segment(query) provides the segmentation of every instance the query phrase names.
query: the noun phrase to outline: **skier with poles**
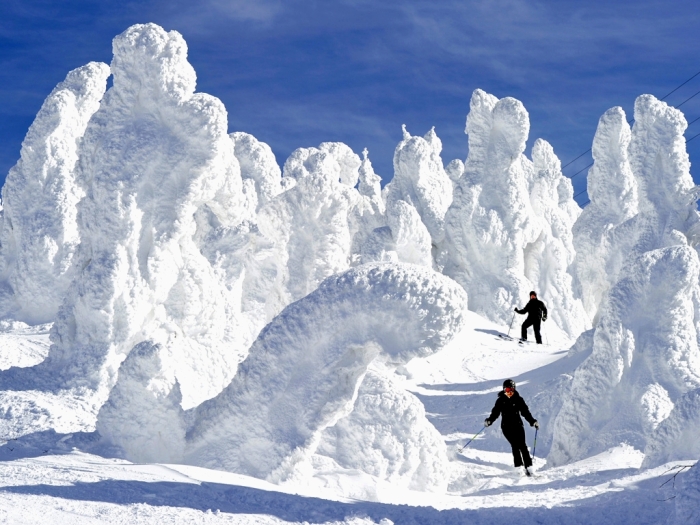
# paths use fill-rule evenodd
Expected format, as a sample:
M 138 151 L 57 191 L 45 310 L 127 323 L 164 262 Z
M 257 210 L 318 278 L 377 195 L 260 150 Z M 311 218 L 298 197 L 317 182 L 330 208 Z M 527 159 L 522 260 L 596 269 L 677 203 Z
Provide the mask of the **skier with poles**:
M 539 430 L 539 422 L 533 418 L 526 403 L 516 390 L 514 381 L 509 379 L 503 382 L 503 390 L 499 392 L 498 397 L 489 417 L 484 422 L 485 427 L 491 426 L 501 415 L 501 430 L 511 446 L 514 459 L 514 468 L 524 466 L 525 474 L 531 476 L 529 469 L 532 465 L 532 460 L 526 444 L 525 433 L 521 416 L 525 418 L 529 424 Z
M 527 341 L 527 329 L 531 326 L 533 326 L 536 342 L 538 344 L 542 344 L 542 340 L 540 332 L 540 325 L 541 321 L 546 321 L 547 317 L 547 309 L 543 302 L 537 299 L 537 295 L 535 291 L 530 291 L 530 299 L 526 306 L 522 309 L 515 308 L 514 311 L 520 315 L 528 314 L 528 316 L 522 325 L 521 332 L 521 342 Z

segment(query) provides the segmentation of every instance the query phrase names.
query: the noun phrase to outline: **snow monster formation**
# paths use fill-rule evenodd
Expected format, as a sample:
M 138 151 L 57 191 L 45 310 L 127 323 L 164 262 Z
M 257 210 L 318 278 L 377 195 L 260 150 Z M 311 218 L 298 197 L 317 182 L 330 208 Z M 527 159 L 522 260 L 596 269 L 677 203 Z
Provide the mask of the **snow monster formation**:
M 642 95 L 635 102 L 635 122 L 629 147 L 629 163 L 638 187 L 638 213 L 625 224 L 626 237 L 632 236 L 632 247 L 624 256 L 626 260 L 617 280 L 601 303 L 591 354 L 577 369 L 554 425 L 553 445 L 547 460 L 549 464 L 558 465 L 597 453 L 623 441 L 643 450 L 652 440 L 655 457 L 671 457 L 675 454 L 697 452 L 696 447 L 673 451 L 663 450 L 661 436 L 654 437 L 657 430 L 669 435 L 668 425 L 661 425 L 688 392 L 700 387 L 700 349 L 698 345 L 698 319 L 700 315 L 700 262 L 696 248 L 700 216 L 696 209 L 697 192 L 689 172 L 690 167 L 683 134 L 687 125 L 682 113 L 649 95 Z M 619 184 L 608 184 L 609 201 L 619 192 Z M 608 253 L 621 248 L 615 245 Z M 668 439 L 670 445 L 679 441 Z
M 594 163 L 587 176 L 587 189 L 590 202 L 584 209 L 573 227 L 573 241 L 576 253 L 573 270 L 586 313 L 596 322 L 598 310 L 604 296 L 615 283 L 635 241 L 634 229 L 636 224 L 633 219 L 638 213 L 637 181 L 630 166 L 629 149 L 632 133 L 624 112 L 619 106 L 609 110 L 600 118 L 592 147 Z
M 361 266 L 325 280 L 317 290 L 289 306 L 262 331 L 230 385 L 220 395 L 195 408 L 187 436 L 186 463 L 223 469 L 277 481 L 291 478 L 303 471 L 318 446 L 324 431 L 350 413 L 368 368 L 373 361 L 389 369 L 404 364 L 414 357 L 430 355 L 444 346 L 462 326 L 467 296 L 456 283 L 429 269 L 418 266 L 380 263 Z M 417 425 L 423 431 L 409 431 L 413 441 L 406 443 L 410 455 L 418 454 L 419 459 L 395 458 L 385 474 L 400 476 L 395 466 L 403 462 L 410 468 L 406 474 L 410 483 L 427 488 L 441 483 L 442 455 L 433 456 L 424 447 L 435 444 L 435 436 L 426 438 L 424 413 L 414 412 L 412 421 L 402 425 Z M 406 408 L 391 406 L 383 416 L 392 425 Z M 405 403 L 403 395 L 393 395 L 392 405 Z M 336 449 L 340 462 L 345 451 Z
M 116 380 L 117 368 L 135 345 L 147 338 L 166 347 L 181 384 L 184 406 L 192 406 L 217 393 L 230 380 L 245 350 L 226 311 L 236 299 L 218 283 L 218 277 L 196 243 L 198 209 L 207 208 L 223 226 L 236 225 L 245 215 L 242 181 L 232 142 L 228 135 L 226 110 L 217 98 L 195 92 L 195 72 L 186 59 L 187 46 L 180 35 L 151 24 L 134 26 L 113 40 L 112 86 L 89 123 L 81 143 L 77 180 L 87 194 L 78 205 L 78 226 L 82 240 L 78 254 L 81 276 L 72 283 L 56 323 L 47 365 L 56 367 L 62 386 L 88 387 L 104 399 Z
M 80 242 L 71 260 L 73 280 L 64 293 L 51 336 L 52 344 L 47 360 L 33 369 L 13 369 L 3 375 L 4 386 L 55 392 L 69 389 L 84 400 L 93 419 L 116 381 L 118 368 L 133 348 L 145 340 L 158 346 L 171 371 L 164 376 L 178 381 L 184 407 L 192 407 L 217 394 L 227 385 L 260 329 L 289 302 L 281 295 L 279 249 L 261 234 L 253 219 L 257 208 L 285 189 L 269 148 L 246 136 L 228 136 L 226 110 L 217 98 L 195 92 L 195 73 L 186 58 L 187 46 L 180 35 L 150 24 L 133 26 L 113 40 L 112 85 L 99 103 L 100 91 L 92 85 L 104 81 L 108 66 L 91 65 L 68 77 L 75 92 L 90 91 L 94 103 L 82 136 L 74 125 L 65 139 L 77 143 L 74 182 L 70 193 L 66 184 L 50 198 L 78 203 L 74 224 L 64 217 L 66 233 L 73 227 Z M 3 252 L 6 269 L 17 261 L 37 256 L 26 244 L 16 244 L 17 254 Z M 46 136 L 51 130 L 40 115 L 29 138 Z M 13 218 L 14 199 L 10 197 L 4 222 L 6 234 Z M 8 196 L 18 194 L 17 181 L 12 178 L 4 188 Z M 241 176 L 238 157 L 245 163 L 245 177 Z M 36 418 L 51 426 L 51 415 Z M 65 82 L 53 94 L 67 93 Z M 3 396 L 2 404 L 17 401 Z M 79 80 L 88 86 L 80 91 Z M 57 215 L 65 212 L 56 204 Z
M 444 239 L 444 216 L 452 201 L 452 183 L 444 169 L 441 157 L 442 143 L 432 128 L 424 137 L 411 136 L 403 125 L 403 139 L 397 146 L 394 156 L 394 177 L 385 190 L 388 214 L 390 222 L 396 224 L 396 218 L 392 221 L 391 217 L 406 214 L 406 205 L 414 208 L 429 236 L 427 238 L 422 232 L 423 228 L 416 225 L 415 232 L 412 236 L 416 238 L 418 246 L 425 247 L 428 240 L 426 261 L 432 266 L 432 246 L 437 246 Z M 392 226 L 392 231 L 401 229 Z M 403 235 L 394 233 L 396 238 Z
M 180 405 L 180 390 L 162 346 L 145 342 L 137 346 L 122 364 L 116 385 L 98 415 L 97 428 L 106 442 L 119 447 L 131 461 L 183 462 L 235 471 L 279 482 L 304 472 L 314 451 L 344 467 L 356 469 L 414 490 L 444 490 L 449 477 L 447 456 L 441 436 L 428 421 L 421 403 L 392 380 L 393 368 L 417 356 L 429 355 L 443 347 L 460 328 L 467 297 L 457 284 L 431 270 L 410 265 L 381 263 L 362 266 L 326 280 L 316 291 L 286 308 L 260 335 L 236 378 L 220 395 L 185 414 Z
M 90 119 L 97 110 L 106 89 L 109 68 L 106 64 L 93 62 L 68 73 L 64 81 L 58 84 L 44 102 L 23 142 L 20 161 L 10 170 L 2 191 L 2 225 L 0 234 L 0 315 L 33 324 L 52 322 L 74 275 L 75 267 L 72 261 L 81 238 L 77 227 L 76 206 L 85 193 L 76 180 L 76 172 L 80 142 Z
M 437 259 L 438 268 L 464 286 L 469 296 L 469 309 L 497 322 L 508 324 L 511 320 L 513 307 L 526 301 L 530 290 L 535 289 L 553 312 L 555 324 L 569 336 L 576 336 L 589 325 L 580 301 L 574 297 L 571 277 L 567 271 L 574 258 L 571 228 L 580 211 L 574 201 L 571 182 L 562 175 L 559 162 L 549 144 L 542 140 L 537 141 L 533 150 L 534 163 L 523 155 L 529 131 L 529 116 L 522 104 L 513 98 L 499 99 L 477 89 L 472 96 L 465 132 L 469 135 L 469 153 L 462 176 L 455 182 L 454 199 L 445 216 L 445 239 Z

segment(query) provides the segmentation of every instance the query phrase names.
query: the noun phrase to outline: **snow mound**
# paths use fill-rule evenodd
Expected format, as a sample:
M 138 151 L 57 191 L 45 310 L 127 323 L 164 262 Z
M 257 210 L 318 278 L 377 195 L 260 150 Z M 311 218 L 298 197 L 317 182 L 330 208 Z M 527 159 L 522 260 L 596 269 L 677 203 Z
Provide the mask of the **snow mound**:
M 450 475 L 450 471 L 443 438 L 427 419 L 424 406 L 415 396 L 401 388 L 392 377 L 393 373 L 370 369 L 362 382 L 351 413 L 326 430 L 322 436 L 317 453 L 332 458 L 342 467 L 359 470 L 390 482 L 394 486 L 423 491 L 445 492 Z
M 44 102 L 23 142 L 20 161 L 10 170 L 2 190 L 3 211 L 0 238 L 1 283 L 0 312 L 3 317 L 10 317 L 33 324 L 52 322 L 74 275 L 73 259 L 80 239 L 77 223 L 76 205 L 85 192 L 76 182 L 76 167 L 80 142 L 90 119 L 97 110 L 105 91 L 110 70 L 107 64 L 92 62 L 69 73 L 64 81 L 58 84 Z
M 317 447 L 323 431 L 351 412 L 361 382 L 369 366 L 375 359 L 390 367 L 404 364 L 414 357 L 431 355 L 447 343 L 462 325 L 466 298 L 464 291 L 453 281 L 424 267 L 384 263 L 364 265 L 325 280 L 317 290 L 289 306 L 262 331 L 230 385 L 219 396 L 196 407 L 188 435 L 187 462 L 275 480 L 287 479 L 304 466 Z
M 697 438 L 700 428 L 700 389 L 695 389 L 685 394 L 676 402 L 675 407 L 672 402 L 665 405 L 670 409 L 655 430 L 650 438 L 645 449 L 645 459 L 642 467 L 655 467 L 671 461 L 685 460 L 700 457 L 700 443 Z
M 678 485 L 678 493 L 675 499 L 675 513 L 670 516 L 667 523 L 670 525 L 683 525 L 700 522 L 700 467 L 697 463 L 689 469 L 689 471 L 681 476 Z
M 108 400 L 99 411 L 96 427 L 103 439 L 110 443 L 121 447 L 126 458 L 134 462 L 155 462 L 176 463 L 181 462 L 185 446 L 185 436 L 184 413 L 180 405 L 182 398 L 178 384 L 169 367 L 163 366 L 164 362 L 172 358 L 164 347 L 145 341 L 134 348 L 120 368 L 118 381 L 110 393 Z
M 468 293 L 470 309 L 496 322 L 507 324 L 511 321 L 513 307 L 527 299 L 529 291 L 534 289 L 545 303 L 551 302 L 553 318 L 558 327 L 570 336 L 578 336 L 588 324 L 579 300 L 574 297 L 571 278 L 568 273 L 574 254 L 570 230 L 580 210 L 573 200 L 572 183 L 562 175 L 559 161 L 548 143 L 538 139 L 533 149 L 534 163 L 523 155 L 529 131 L 529 116 L 522 103 L 512 98 L 499 99 L 477 89 L 472 96 L 465 132 L 469 135 L 469 153 L 462 175 L 455 184 L 453 201 L 445 216 L 445 241 L 437 258 L 437 266 L 463 286 Z

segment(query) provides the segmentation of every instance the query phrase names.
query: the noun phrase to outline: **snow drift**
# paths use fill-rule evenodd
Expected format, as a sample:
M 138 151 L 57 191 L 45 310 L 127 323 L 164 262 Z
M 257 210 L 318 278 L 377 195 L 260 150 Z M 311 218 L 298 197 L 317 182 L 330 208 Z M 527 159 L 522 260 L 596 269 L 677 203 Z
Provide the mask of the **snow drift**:
M 418 266 L 385 263 L 361 266 L 325 280 L 318 289 L 301 300 L 290 305 L 263 330 L 231 383 L 220 395 L 196 408 L 188 436 L 187 462 L 270 479 L 285 479 L 295 474 L 317 447 L 323 431 L 351 412 L 359 386 L 371 362 L 377 360 L 390 367 L 403 364 L 417 356 L 426 356 L 439 350 L 461 327 L 463 310 L 466 305 L 466 294 L 457 284 L 431 270 Z M 418 441 L 412 445 L 423 448 Z

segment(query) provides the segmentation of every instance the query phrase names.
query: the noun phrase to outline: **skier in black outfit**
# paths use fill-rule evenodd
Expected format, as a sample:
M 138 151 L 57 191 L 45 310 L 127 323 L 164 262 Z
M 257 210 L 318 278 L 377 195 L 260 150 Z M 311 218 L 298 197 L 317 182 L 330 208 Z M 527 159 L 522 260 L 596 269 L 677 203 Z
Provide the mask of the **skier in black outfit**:
M 540 322 L 547 320 L 547 309 L 543 302 L 537 299 L 536 291 L 530 291 L 530 300 L 522 310 L 515 308 L 515 312 L 519 314 L 529 314 L 522 326 L 521 331 L 521 341 L 527 341 L 527 329 L 531 326 L 533 326 L 537 345 L 542 343 L 540 331 Z
M 484 424 L 487 428 L 501 416 L 501 429 L 504 435 L 511 445 L 515 467 L 524 466 L 526 475 L 530 477 L 531 473 L 528 468 L 532 466 L 532 460 L 526 444 L 524 427 L 521 416 L 525 418 L 530 425 L 538 429 L 539 425 L 537 420 L 533 418 L 524 400 L 515 389 L 515 382 L 510 379 L 503 382 L 503 390 L 499 392 L 498 397 L 489 417 L 485 420 Z

